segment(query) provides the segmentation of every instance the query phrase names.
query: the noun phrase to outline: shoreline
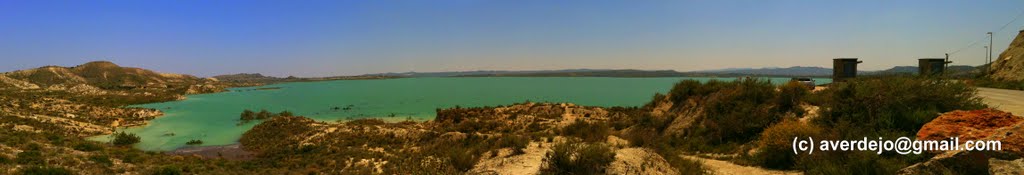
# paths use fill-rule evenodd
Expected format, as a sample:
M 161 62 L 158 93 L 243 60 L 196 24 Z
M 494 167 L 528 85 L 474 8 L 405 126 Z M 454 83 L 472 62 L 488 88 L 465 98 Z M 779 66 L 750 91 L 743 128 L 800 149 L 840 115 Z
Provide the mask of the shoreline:
M 237 143 L 228 145 L 208 146 L 187 146 L 163 153 L 169 155 L 190 156 L 198 156 L 204 158 L 220 158 L 228 160 L 250 160 L 254 158 L 254 153 L 245 150 L 241 148 L 241 144 Z

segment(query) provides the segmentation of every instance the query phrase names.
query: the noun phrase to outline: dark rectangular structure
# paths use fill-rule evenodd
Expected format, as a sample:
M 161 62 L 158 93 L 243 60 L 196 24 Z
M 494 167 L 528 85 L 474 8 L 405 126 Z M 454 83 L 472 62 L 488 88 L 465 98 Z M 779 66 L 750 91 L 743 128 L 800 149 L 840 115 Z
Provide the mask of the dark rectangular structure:
M 862 63 L 862 61 L 858 61 L 858 58 L 834 58 L 833 61 L 833 77 L 832 75 L 833 82 L 841 82 L 846 80 L 844 79 L 852 78 L 856 77 L 857 71 L 857 64 Z
M 945 68 L 946 64 L 951 63 L 942 58 L 920 58 L 919 61 L 919 75 L 924 76 L 928 76 L 943 75 Z

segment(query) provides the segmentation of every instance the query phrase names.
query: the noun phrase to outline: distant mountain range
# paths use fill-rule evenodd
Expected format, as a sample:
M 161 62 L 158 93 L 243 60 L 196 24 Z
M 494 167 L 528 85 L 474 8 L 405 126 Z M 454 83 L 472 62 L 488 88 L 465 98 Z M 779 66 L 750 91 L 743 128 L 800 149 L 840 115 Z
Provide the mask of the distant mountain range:
M 471 71 L 449 72 L 415 72 L 393 73 L 367 74 L 362 76 L 410 77 L 671 77 L 704 76 L 734 77 L 739 76 L 768 76 L 797 77 L 830 77 L 833 69 L 820 67 L 811 67 L 795 66 L 787 68 L 735 68 L 712 70 L 681 72 L 670 70 L 646 70 L 624 69 L 576 69 L 552 70 L 508 71 L 497 71 L 491 70 Z M 891 74 L 916 74 L 918 68 L 915 66 L 897 66 L 889 69 L 878 71 L 859 71 L 859 74 L 866 75 Z M 948 67 L 951 72 L 963 72 L 977 70 L 972 66 L 957 65 Z
M 735 68 L 715 70 L 697 71 L 696 72 L 716 74 L 741 75 L 752 75 L 775 76 L 831 76 L 832 72 L 832 69 L 819 67 L 811 67 L 793 66 L 795 67 L 783 68 Z
M 240 73 L 238 74 L 234 74 L 213 76 L 212 78 L 222 82 L 234 83 L 240 85 L 244 85 L 249 86 L 267 84 L 285 82 L 319 81 L 336 80 L 349 80 L 372 79 L 399 78 L 396 76 L 382 76 L 372 75 L 350 76 L 315 77 L 306 77 L 300 78 L 291 76 L 284 78 L 263 75 L 258 73 Z

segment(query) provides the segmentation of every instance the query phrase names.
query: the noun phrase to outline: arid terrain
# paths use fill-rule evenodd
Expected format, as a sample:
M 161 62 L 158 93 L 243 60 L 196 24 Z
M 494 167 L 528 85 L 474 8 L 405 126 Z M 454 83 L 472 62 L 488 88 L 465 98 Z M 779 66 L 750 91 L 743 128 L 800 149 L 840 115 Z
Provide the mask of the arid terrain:
M 167 152 L 148 152 L 132 148 L 141 138 L 130 133 L 114 133 L 110 143 L 87 141 L 84 137 L 112 133 L 119 127 L 143 125 L 162 114 L 158 109 L 126 107 L 135 104 L 181 100 L 188 94 L 220 92 L 229 87 L 248 86 L 287 81 L 255 74 L 228 76 L 229 82 L 186 75 L 161 73 L 101 61 L 70 67 L 49 66 L 0 74 L 0 174 L 432 174 L 897 174 L 1017 174 L 1023 171 L 1024 136 L 1016 134 L 1024 125 L 1020 119 L 1022 91 L 973 87 L 970 82 L 1014 83 L 990 77 L 952 81 L 945 78 L 902 75 L 866 76 L 811 89 L 796 83 L 777 85 L 760 78 L 739 78 L 732 81 L 680 81 L 664 94 L 654 94 L 645 105 L 634 107 L 599 107 L 560 103 L 525 102 L 500 106 L 438 108 L 434 120 L 389 122 L 378 119 L 360 119 L 334 122 L 320 121 L 283 112 L 246 120 L 260 123 L 245 133 L 236 145 L 188 148 Z M 862 152 L 827 152 L 810 155 L 791 153 L 789 140 L 794 137 L 841 138 L 912 136 L 919 139 L 958 137 L 1003 141 L 1003 150 L 982 152 L 948 151 L 908 155 Z M 358 79 L 391 77 L 348 77 Z

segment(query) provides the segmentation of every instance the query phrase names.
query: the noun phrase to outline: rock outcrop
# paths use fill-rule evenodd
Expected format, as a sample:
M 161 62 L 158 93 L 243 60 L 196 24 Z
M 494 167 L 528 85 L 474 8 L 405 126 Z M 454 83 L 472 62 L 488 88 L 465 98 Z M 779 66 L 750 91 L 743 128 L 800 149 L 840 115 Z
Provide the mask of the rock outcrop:
M 1007 49 L 997 57 L 991 65 L 989 72 L 988 70 L 989 77 L 997 80 L 1024 81 L 1024 30 L 1021 30 L 1017 37 L 1013 40 Z
M 660 155 L 649 149 L 641 148 L 628 148 L 624 149 L 620 149 L 616 151 L 615 161 L 611 163 L 607 169 L 607 174 L 637 174 L 660 175 L 675 175 L 680 174 Z
M 900 170 L 898 174 L 944 174 L 957 173 L 980 174 L 997 174 L 1009 172 L 1016 172 L 1024 168 L 1020 162 L 1021 157 L 1024 156 L 1024 134 L 1024 125 L 1019 116 L 1013 116 L 1008 113 L 991 109 L 964 111 L 956 111 L 947 113 L 926 124 L 918 133 L 918 140 L 940 140 L 952 137 L 960 137 L 960 141 L 964 142 L 968 140 L 1000 141 L 999 150 L 972 151 L 962 150 L 955 150 L 942 152 L 926 162 L 919 163 Z M 961 147 L 968 146 L 961 143 Z
M 1024 119 L 1006 112 L 990 109 L 965 111 L 959 110 L 945 113 L 923 126 L 916 135 L 918 140 L 945 140 L 951 137 L 959 137 L 961 141 L 971 140 L 975 140 L 987 137 L 993 134 L 994 131 L 1000 128 L 1011 126 L 1021 123 Z
M 159 102 L 183 99 L 185 94 L 211 93 L 222 91 L 230 85 L 211 79 L 202 79 L 190 75 L 161 73 L 139 68 L 125 67 L 106 61 L 95 61 L 72 67 L 51 66 L 0 73 L 0 114 L 20 117 L 54 125 L 63 131 L 52 131 L 82 136 L 109 133 L 112 127 L 144 125 L 146 121 L 162 115 L 159 110 L 125 107 L 134 104 Z

